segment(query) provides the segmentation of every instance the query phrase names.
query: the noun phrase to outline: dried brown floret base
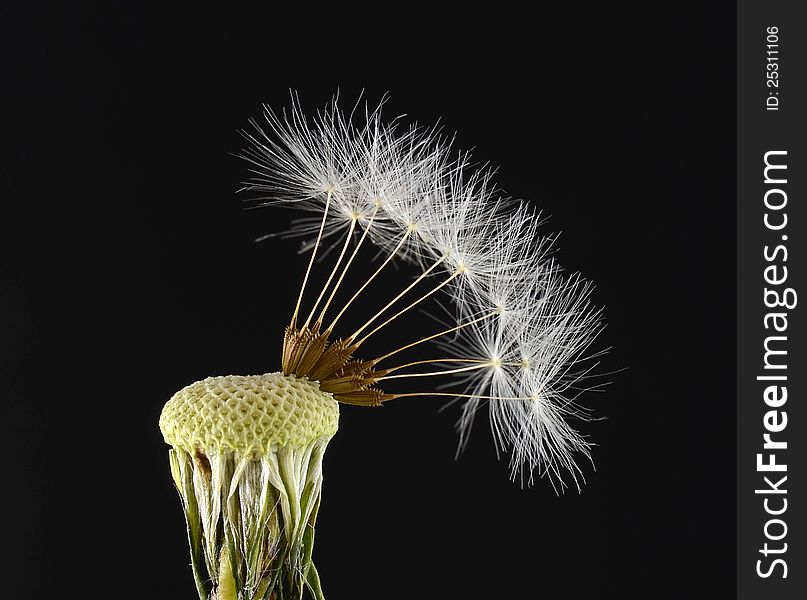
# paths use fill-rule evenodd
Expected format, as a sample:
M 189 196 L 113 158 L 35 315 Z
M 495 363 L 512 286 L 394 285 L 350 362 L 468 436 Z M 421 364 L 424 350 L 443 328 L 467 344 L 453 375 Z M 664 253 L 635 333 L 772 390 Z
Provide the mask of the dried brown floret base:
M 359 346 L 351 340 L 338 339 L 329 343 L 329 331 L 320 331 L 317 324 L 313 328 L 290 326 L 285 329 L 282 357 L 282 370 L 284 374 L 305 377 L 313 381 L 319 381 L 320 390 L 333 394 L 334 399 L 342 403 L 365 406 L 378 406 L 395 396 L 372 386 L 381 378 L 387 374 L 388 370 L 375 370 L 375 361 L 363 361 L 352 356 Z

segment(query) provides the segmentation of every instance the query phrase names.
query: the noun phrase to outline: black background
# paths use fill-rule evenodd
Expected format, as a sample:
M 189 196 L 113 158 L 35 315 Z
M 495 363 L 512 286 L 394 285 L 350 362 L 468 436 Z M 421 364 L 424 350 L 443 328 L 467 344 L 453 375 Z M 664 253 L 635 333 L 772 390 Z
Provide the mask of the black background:
M 3 586 L 10 597 L 190 598 L 194 595 L 180 510 L 156 418 L 172 392 L 206 375 L 276 371 L 281 339 L 304 264 L 293 240 L 252 241 L 255 236 L 284 227 L 293 215 L 282 210 L 244 211 L 236 190 L 246 174 L 238 131 L 264 102 L 281 108 L 293 87 L 310 110 L 322 107 L 337 89 L 348 104 L 363 90 L 371 103 L 390 93 L 386 112 L 457 131 L 457 145 L 501 167 L 497 181 L 512 196 L 528 198 L 552 217 L 544 231 L 561 232 L 558 259 L 593 280 L 608 324 L 598 347 L 612 347 L 600 370 L 618 372 L 605 392 L 589 394 L 583 402 L 608 419 L 580 426 L 596 444 L 583 491 L 556 496 L 546 480 L 525 491 L 508 481 L 507 463 L 496 459 L 485 421 L 478 423 L 469 450 L 456 462 L 455 407 L 438 413 L 438 400 L 410 399 L 376 410 L 347 407 L 325 460 L 325 485 L 315 555 L 328 598 L 508 598 L 560 593 L 572 597 L 728 597 L 734 596 L 734 350 L 735 346 L 734 79 L 735 23 L 734 5 L 682 6 L 637 13 L 609 6 L 523 12 L 498 3 L 484 8 L 374 4 L 291 9 L 277 4 L 143 8 L 136 2 L 61 8 L 9 2 L 1 9 L 3 69 L 2 251 L 0 308 L 5 455 L 3 495 L 12 502 L 1 528 L 12 557 Z M 407 327 L 430 330 L 424 318 L 414 317 Z

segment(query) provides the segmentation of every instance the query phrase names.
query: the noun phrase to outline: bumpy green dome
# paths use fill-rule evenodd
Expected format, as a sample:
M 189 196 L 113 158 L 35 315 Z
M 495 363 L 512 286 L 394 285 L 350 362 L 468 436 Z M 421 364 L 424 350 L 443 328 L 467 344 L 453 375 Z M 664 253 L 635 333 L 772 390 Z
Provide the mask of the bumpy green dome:
M 175 394 L 164 407 L 158 424 L 167 443 L 191 453 L 198 449 L 206 453 L 236 451 L 245 456 L 252 454 L 257 458 L 266 454 L 271 446 L 303 446 L 320 437 L 331 437 L 337 432 L 339 412 L 338 404 L 329 393 L 321 391 L 318 383 L 278 372 L 259 375 L 210 377 L 187 386 Z

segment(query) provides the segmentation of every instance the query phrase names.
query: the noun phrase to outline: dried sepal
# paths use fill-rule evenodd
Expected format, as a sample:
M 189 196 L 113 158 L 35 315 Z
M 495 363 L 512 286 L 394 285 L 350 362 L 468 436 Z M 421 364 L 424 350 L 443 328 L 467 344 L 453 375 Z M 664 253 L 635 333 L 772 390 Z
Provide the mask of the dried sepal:
M 316 576 L 310 574 L 315 527 L 322 487 L 322 458 L 329 438 L 323 436 L 302 447 L 280 447 L 257 461 L 233 451 L 202 458 L 176 448 L 170 451 L 171 471 L 180 496 L 187 521 L 193 571 L 200 600 L 300 598 Z

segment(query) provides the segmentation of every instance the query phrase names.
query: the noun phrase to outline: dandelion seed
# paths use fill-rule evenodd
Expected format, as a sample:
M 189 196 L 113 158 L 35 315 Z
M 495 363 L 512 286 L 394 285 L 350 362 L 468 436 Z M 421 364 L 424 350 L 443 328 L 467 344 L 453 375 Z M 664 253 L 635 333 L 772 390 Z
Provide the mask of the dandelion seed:
M 486 409 L 498 455 L 509 454 L 511 477 L 527 486 L 545 475 L 559 492 L 569 476 L 579 489 L 584 474 L 575 461 L 581 456 L 590 459 L 590 442 L 572 427 L 573 420 L 590 418 L 576 401 L 592 372 L 590 347 L 601 329 L 601 313 L 590 304 L 591 285 L 577 275 L 564 275 L 551 256 L 555 238 L 538 234 L 542 219 L 527 204 L 504 197 L 494 185 L 492 169 L 474 166 L 469 155 L 453 153 L 451 140 L 434 128 L 402 127 L 400 120 L 384 121 L 379 108 L 342 112 L 336 100 L 309 119 L 293 94 L 290 109 L 278 114 L 266 106 L 262 122 L 251 121 L 243 156 L 251 173 L 244 187 L 259 205 L 285 205 L 305 212 L 284 235 L 301 236 L 309 253 L 294 308 L 284 334 L 278 371 L 256 376 L 212 377 L 184 388 L 166 403 L 159 424 L 170 450 L 171 470 L 184 507 L 197 592 L 202 600 L 299 600 L 307 588 L 320 600 L 323 592 L 312 558 L 313 536 L 322 487 L 322 455 L 338 427 L 339 403 L 373 407 L 397 399 L 433 396 L 460 402 L 459 451 L 467 445 L 476 414 Z M 399 319 L 416 318 L 419 308 L 439 298 L 448 301 L 450 319 L 429 335 L 394 345 L 375 358 L 365 350 L 369 337 L 383 347 L 388 326 Z M 416 266 L 421 274 L 400 284 L 375 310 L 365 311 L 359 327 L 342 331 L 342 320 L 389 265 L 397 261 Z M 370 244 L 377 248 L 377 263 L 367 264 L 359 251 Z M 311 271 L 324 268 L 324 285 L 310 290 Z M 397 358 L 413 351 L 424 351 L 415 361 Z M 431 392 L 412 389 L 414 383 L 431 384 Z M 442 352 L 431 359 L 427 346 Z M 316 260 L 327 255 L 329 266 Z

